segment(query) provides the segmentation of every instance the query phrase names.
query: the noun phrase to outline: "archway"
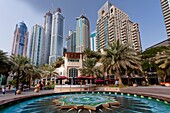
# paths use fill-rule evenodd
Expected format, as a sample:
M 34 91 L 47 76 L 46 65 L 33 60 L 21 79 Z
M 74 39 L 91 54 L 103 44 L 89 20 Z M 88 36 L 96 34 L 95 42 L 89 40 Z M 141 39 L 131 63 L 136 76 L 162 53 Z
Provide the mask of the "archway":
M 72 69 L 69 69 L 69 78 L 71 78 L 71 85 L 75 84 L 75 82 L 74 78 L 77 77 L 78 77 L 78 69 L 74 68 L 70 68 Z

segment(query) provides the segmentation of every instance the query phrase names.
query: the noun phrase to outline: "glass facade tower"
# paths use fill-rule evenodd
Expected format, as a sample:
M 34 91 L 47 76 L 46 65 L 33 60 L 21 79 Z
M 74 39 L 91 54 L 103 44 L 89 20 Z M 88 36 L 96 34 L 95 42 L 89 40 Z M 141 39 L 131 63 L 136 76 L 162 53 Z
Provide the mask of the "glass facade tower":
M 41 63 L 44 64 L 49 64 L 50 49 L 51 45 L 51 36 L 52 22 L 52 13 L 49 11 L 45 14 L 44 19 L 44 32 L 42 40 L 43 40 L 42 45 L 42 47 L 41 47 L 43 51 L 40 53 L 42 53 L 41 58 Z
M 51 44 L 50 51 L 49 64 L 51 64 L 56 61 L 56 60 L 58 57 L 62 57 L 63 55 L 63 32 L 64 22 L 64 18 L 61 13 L 61 9 L 59 7 L 56 12 L 53 15 L 52 20 L 52 24 L 51 39 Z
M 13 41 L 12 50 L 11 54 L 14 55 L 20 55 L 25 57 L 27 53 L 28 39 L 28 35 L 29 35 L 27 27 L 25 23 L 23 22 L 21 22 L 17 24 L 14 32 L 14 36 Z
M 82 16 L 76 18 L 76 52 L 83 52 L 85 48 L 90 48 L 90 24 L 88 19 L 84 15 L 80 15 Z
M 42 47 L 43 42 L 42 38 L 43 40 L 43 27 L 40 26 L 36 24 L 36 26 L 35 24 L 32 28 L 30 40 L 30 44 L 29 57 L 31 60 L 31 64 L 35 65 L 36 66 L 42 65 L 42 60 L 41 58 L 43 57 L 40 57 L 44 54 L 42 54 L 44 50 Z
M 96 46 L 96 40 L 97 32 L 95 31 L 93 32 L 92 32 L 90 36 L 90 40 L 91 50 L 93 51 L 97 51 Z
M 71 30 L 69 30 L 69 34 L 67 38 L 66 37 L 67 45 L 67 52 L 76 52 L 76 32 Z

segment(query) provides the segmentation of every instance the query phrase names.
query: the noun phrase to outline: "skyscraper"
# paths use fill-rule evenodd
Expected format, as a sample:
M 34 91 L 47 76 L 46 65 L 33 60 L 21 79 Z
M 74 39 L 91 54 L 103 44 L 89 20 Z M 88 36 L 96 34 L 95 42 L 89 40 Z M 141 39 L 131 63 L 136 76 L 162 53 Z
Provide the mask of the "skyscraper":
M 67 52 L 76 52 L 76 32 L 75 31 L 69 30 L 69 34 L 66 39 L 67 43 Z
M 42 47 L 43 39 L 42 41 L 43 37 L 43 27 L 40 26 L 36 24 L 36 26 L 35 24 L 32 28 L 30 40 L 30 44 L 29 57 L 31 60 L 31 64 L 35 65 L 36 66 L 42 65 L 41 58 L 41 56 L 44 50 Z
M 20 22 L 17 24 L 16 25 L 14 33 L 13 41 L 12 50 L 11 54 L 14 55 L 20 55 L 26 57 L 27 52 L 28 40 L 28 35 L 29 35 L 27 27 L 25 23 L 24 22 Z
M 84 15 L 80 15 L 82 16 L 76 18 L 76 52 L 83 52 L 85 48 L 90 48 L 90 24 L 88 19 Z
M 168 38 L 170 38 L 170 0 L 160 0 L 162 8 L 163 16 L 164 16 L 164 20 L 166 28 L 166 30 Z
M 137 51 L 141 52 L 141 45 L 139 28 L 137 23 L 133 23 L 132 20 L 131 22 L 129 16 L 124 12 L 119 9 L 110 3 L 108 2 L 106 2 L 100 9 L 98 12 L 97 29 L 97 49 L 99 50 L 103 48 L 107 48 L 109 45 L 109 43 L 111 43 L 114 41 L 119 40 L 124 44 L 130 44 L 130 47 Z
M 41 63 L 44 64 L 49 64 L 50 49 L 51 45 L 51 36 L 52 22 L 52 13 L 49 11 L 45 14 L 44 19 L 45 17 L 44 22 L 44 35 L 42 39 L 43 40 L 42 47 L 41 47 L 43 51 L 42 52 L 41 59 Z
M 51 44 L 50 53 L 49 62 L 50 64 L 54 62 L 55 62 L 55 61 L 58 57 L 62 57 L 63 55 L 63 30 L 64 18 L 61 13 L 61 9 L 59 7 L 56 12 L 54 12 L 52 19 L 52 24 L 51 39 Z
M 66 37 L 67 48 L 67 52 L 71 52 L 71 37 L 69 36 Z M 68 32 L 70 33 L 70 31 Z M 69 34 L 69 35 L 70 35 L 71 34 Z
M 93 51 L 97 51 L 96 46 L 96 38 L 97 34 L 95 30 L 94 32 L 92 32 L 90 36 L 90 40 L 91 50 Z

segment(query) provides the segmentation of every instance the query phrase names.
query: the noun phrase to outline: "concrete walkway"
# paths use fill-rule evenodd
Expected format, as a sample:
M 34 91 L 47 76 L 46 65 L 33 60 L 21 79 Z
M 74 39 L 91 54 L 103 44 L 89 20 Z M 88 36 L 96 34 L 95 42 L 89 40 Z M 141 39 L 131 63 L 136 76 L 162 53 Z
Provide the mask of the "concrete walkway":
M 0 105 L 7 103 L 11 101 L 23 98 L 33 96 L 41 95 L 45 94 L 49 94 L 54 93 L 54 90 L 40 90 L 39 93 L 36 93 L 32 90 L 28 90 L 24 92 L 23 92 L 19 95 L 15 95 L 13 91 L 11 91 L 5 92 L 7 93 L 3 95 L 1 92 L 0 97 Z
M 160 86 L 148 86 L 150 87 L 143 86 L 145 87 L 140 86 L 138 87 L 130 87 L 124 88 L 120 91 L 124 91 L 137 92 L 141 92 L 150 93 L 164 95 L 169 95 L 170 98 L 170 87 Z
M 144 87 L 140 86 L 142 87 L 134 87 L 122 88 L 120 92 L 132 94 L 142 95 L 145 96 L 149 96 L 151 97 L 160 99 L 166 101 L 170 103 L 170 87 L 160 86 L 152 86 Z

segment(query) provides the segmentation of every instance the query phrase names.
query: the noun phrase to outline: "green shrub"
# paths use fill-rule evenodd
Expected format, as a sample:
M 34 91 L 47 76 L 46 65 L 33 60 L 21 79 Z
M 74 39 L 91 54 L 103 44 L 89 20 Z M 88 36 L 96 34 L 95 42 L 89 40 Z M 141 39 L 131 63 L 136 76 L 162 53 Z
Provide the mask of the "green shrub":
M 17 82 L 15 78 L 14 80 L 10 81 L 11 86 L 12 85 L 16 85 Z
M 55 85 L 51 85 L 50 88 L 53 89 L 54 89 Z
M 125 86 L 126 85 L 120 84 L 119 83 L 119 88 L 124 88 Z

